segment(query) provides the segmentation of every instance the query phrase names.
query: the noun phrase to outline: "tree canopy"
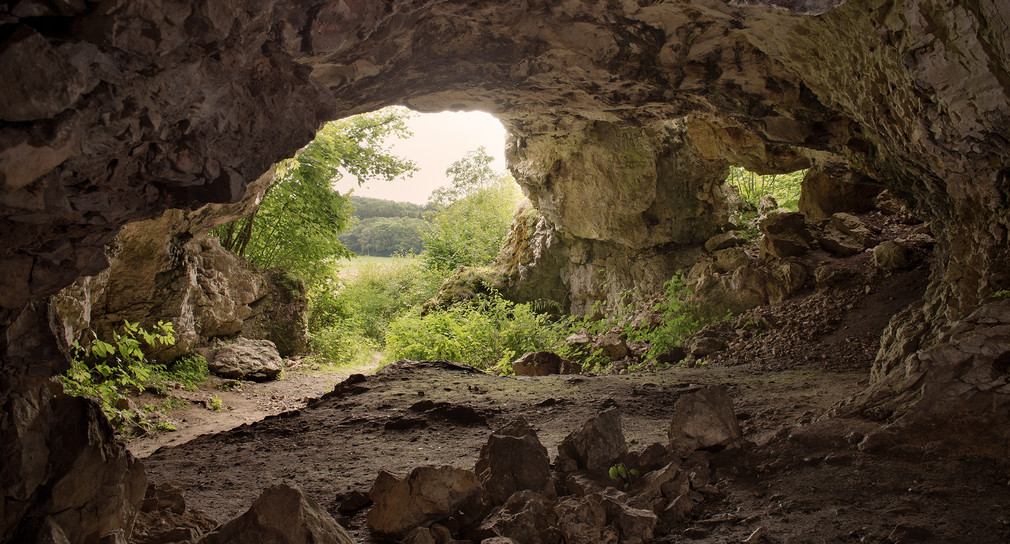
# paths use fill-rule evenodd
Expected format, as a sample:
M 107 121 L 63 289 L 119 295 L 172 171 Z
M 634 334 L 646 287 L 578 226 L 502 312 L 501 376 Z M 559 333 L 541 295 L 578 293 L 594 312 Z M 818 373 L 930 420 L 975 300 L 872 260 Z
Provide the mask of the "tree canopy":
M 389 108 L 372 113 L 355 116 L 326 124 L 313 140 L 294 157 L 276 165 L 276 177 L 265 193 L 258 209 L 248 216 L 218 228 L 215 232 L 225 247 L 266 268 L 281 266 L 307 277 L 315 276 L 324 260 L 351 254 L 337 237 L 350 225 L 351 209 L 348 199 L 333 189 L 334 183 L 346 173 L 353 175 L 361 182 L 372 180 L 391 180 L 399 176 L 410 175 L 416 170 L 415 164 L 392 154 L 386 143 L 388 137 L 406 138 L 410 135 L 404 121 L 410 112 L 401 108 Z

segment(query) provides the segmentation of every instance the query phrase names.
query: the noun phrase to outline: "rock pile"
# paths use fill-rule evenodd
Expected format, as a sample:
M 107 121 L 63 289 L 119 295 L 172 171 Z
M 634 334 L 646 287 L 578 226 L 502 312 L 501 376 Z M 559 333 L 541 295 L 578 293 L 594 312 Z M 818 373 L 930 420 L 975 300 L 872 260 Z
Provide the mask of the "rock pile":
M 523 419 L 513 420 L 494 432 L 482 449 L 473 471 L 449 467 L 418 467 L 403 479 L 381 471 L 368 495 L 374 503 L 367 519 L 372 531 L 407 544 L 521 543 L 528 544 L 637 544 L 648 542 L 689 518 L 706 496 L 720 493 L 713 482 L 709 459 L 714 454 L 741 460 L 745 445 L 728 393 L 721 386 L 697 390 L 678 400 L 670 424 L 668 444 L 653 444 L 641 451 L 628 451 L 618 409 L 611 408 L 594 417 L 559 443 L 557 457 L 552 469 L 546 449 L 540 442 L 534 429 Z

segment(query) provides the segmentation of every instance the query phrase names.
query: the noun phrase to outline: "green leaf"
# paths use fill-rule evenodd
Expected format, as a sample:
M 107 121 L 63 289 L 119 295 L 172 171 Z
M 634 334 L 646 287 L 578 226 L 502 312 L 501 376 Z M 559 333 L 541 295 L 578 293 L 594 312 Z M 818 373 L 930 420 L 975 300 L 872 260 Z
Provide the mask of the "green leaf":
M 620 478 L 620 473 L 617 465 L 610 467 L 609 472 L 609 477 L 614 480 L 619 480 Z

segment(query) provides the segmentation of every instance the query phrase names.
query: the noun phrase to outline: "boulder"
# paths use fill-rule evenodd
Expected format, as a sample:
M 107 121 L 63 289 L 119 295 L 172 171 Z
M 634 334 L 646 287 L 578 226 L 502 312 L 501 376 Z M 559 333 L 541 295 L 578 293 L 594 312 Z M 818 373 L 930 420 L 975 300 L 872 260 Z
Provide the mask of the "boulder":
M 485 445 L 481 448 L 474 472 L 484 489 L 487 500 L 492 504 L 502 504 L 517 491 L 532 490 L 551 498 L 556 496 L 550 472 L 550 462 L 546 448 L 540 442 L 535 432 L 523 418 L 511 422 L 491 435 Z
M 721 339 L 717 337 L 704 334 L 697 334 L 688 341 L 686 348 L 688 353 L 697 357 L 704 357 L 722 350 L 726 348 L 726 343 Z
M 563 537 L 565 544 L 619 544 L 619 535 L 616 527 L 607 525 L 606 511 L 599 494 L 594 494 L 583 497 L 570 498 L 560 502 L 554 509 L 558 519 L 558 527 Z
M 515 492 L 500 508 L 494 511 L 483 521 L 479 530 L 488 532 L 495 535 L 509 538 L 524 544 L 560 544 L 561 534 L 557 527 L 557 515 L 554 509 L 555 501 L 539 493 L 528 490 Z
M 628 451 L 622 428 L 619 409 L 611 408 L 588 420 L 579 430 L 568 435 L 558 446 L 558 467 L 571 466 L 577 469 L 606 470 L 618 459 Z
M 767 257 L 783 258 L 801 255 L 814 247 L 815 240 L 806 223 L 803 215 L 795 212 L 772 212 L 760 221 L 759 226 L 763 234 L 760 244 L 762 258 Z
M 832 215 L 828 225 L 833 230 L 853 239 L 865 249 L 876 246 L 879 241 L 875 233 L 861 220 L 856 216 L 846 213 L 836 213 Z
M 909 260 L 903 247 L 897 243 L 892 241 L 885 241 L 873 248 L 873 262 L 876 267 L 886 270 L 898 270 L 906 268 L 910 265 Z
M 257 381 L 266 381 L 275 379 L 283 368 L 283 362 L 273 342 L 266 340 L 255 340 L 243 338 L 239 339 L 218 349 L 208 364 L 210 371 L 222 377 L 236 379 L 243 379 Z
M 714 252 L 716 266 L 723 272 L 731 272 L 743 266 L 745 266 L 752 261 L 746 251 L 738 247 L 733 247 Z
M 771 194 L 767 194 L 760 197 L 758 204 L 758 213 L 762 216 L 766 216 L 777 211 L 779 209 L 779 205 L 776 199 Z
M 374 503 L 367 516 L 367 523 L 374 531 L 396 538 L 401 538 L 418 525 L 447 518 L 465 501 L 481 493 L 481 486 L 473 472 L 449 466 L 438 467 L 422 466 L 414 469 L 406 477 L 400 478 L 386 471 L 380 471 L 368 495 Z
M 297 489 L 283 483 L 266 489 L 247 512 L 216 529 L 200 540 L 200 544 L 222 544 L 240 542 L 282 544 L 302 544 L 309 542 L 324 544 L 354 544 L 354 540 L 347 531 L 334 520 L 323 507 Z
M 159 484 L 149 483 L 141 509 L 144 512 L 150 512 L 158 510 L 168 510 L 177 514 L 182 514 L 186 511 L 185 500 L 185 485 L 177 481 L 167 481 Z
M 871 210 L 874 206 L 874 197 L 881 192 L 881 187 L 859 183 L 854 183 L 846 179 L 853 176 L 847 175 L 840 179 L 815 168 L 811 168 L 807 172 L 802 181 L 800 198 L 798 204 L 799 211 L 811 222 L 818 222 L 826 219 L 836 212 L 859 212 Z
M 730 231 L 713 236 L 706 241 L 704 245 L 706 251 L 710 253 L 714 253 L 720 250 L 742 246 L 746 243 L 746 239 L 734 231 Z
M 611 331 L 599 336 L 593 343 L 593 351 L 601 351 L 603 355 L 613 362 L 624 358 L 628 356 L 629 350 L 625 341 L 618 332 Z
M 545 351 L 538 351 L 536 352 L 528 352 L 524 354 L 519 358 L 512 362 L 513 370 L 516 376 L 543 376 L 560 373 L 561 368 L 562 358 L 553 352 Z
M 688 452 L 698 449 L 722 449 L 742 445 L 743 437 L 733 407 L 732 402 L 724 386 L 712 386 L 684 396 L 676 401 L 668 432 L 672 450 Z

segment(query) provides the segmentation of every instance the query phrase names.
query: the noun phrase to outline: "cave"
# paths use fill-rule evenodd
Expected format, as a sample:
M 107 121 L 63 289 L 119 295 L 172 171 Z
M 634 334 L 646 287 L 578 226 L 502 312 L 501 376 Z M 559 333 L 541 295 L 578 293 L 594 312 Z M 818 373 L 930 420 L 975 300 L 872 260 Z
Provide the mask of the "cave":
M 576 311 L 612 294 L 593 282 L 579 284 L 573 277 L 609 270 L 612 289 L 655 285 L 691 260 L 691 248 L 713 235 L 725 220 L 711 193 L 730 164 L 769 174 L 809 168 L 842 184 L 885 189 L 929 225 L 937 241 L 925 295 L 890 320 L 865 388 L 835 408 L 837 416 L 867 416 L 888 427 L 888 439 L 903 443 L 955 425 L 986 456 L 1004 459 L 1010 452 L 1010 387 L 1007 370 L 1010 303 L 998 294 L 1010 288 L 1010 17 L 1003 1 L 713 0 L 666 2 L 641 0 L 487 1 L 235 0 L 171 1 L 20 0 L 0 6 L 0 72 L 8 83 L 0 92 L 0 354 L 2 542 L 97 542 L 108 534 L 128 534 L 144 490 L 143 467 L 119 446 L 93 404 L 61 394 L 50 379 L 67 368 L 66 342 L 49 300 L 80 277 L 97 275 L 109 266 L 108 246 L 125 225 L 173 213 L 174 245 L 248 205 L 272 163 L 293 155 L 327 121 L 398 104 L 420 111 L 479 110 L 493 114 L 508 128 L 508 166 L 550 226 L 543 236 L 561 241 L 546 263 L 528 262 L 526 281 L 557 293 Z

